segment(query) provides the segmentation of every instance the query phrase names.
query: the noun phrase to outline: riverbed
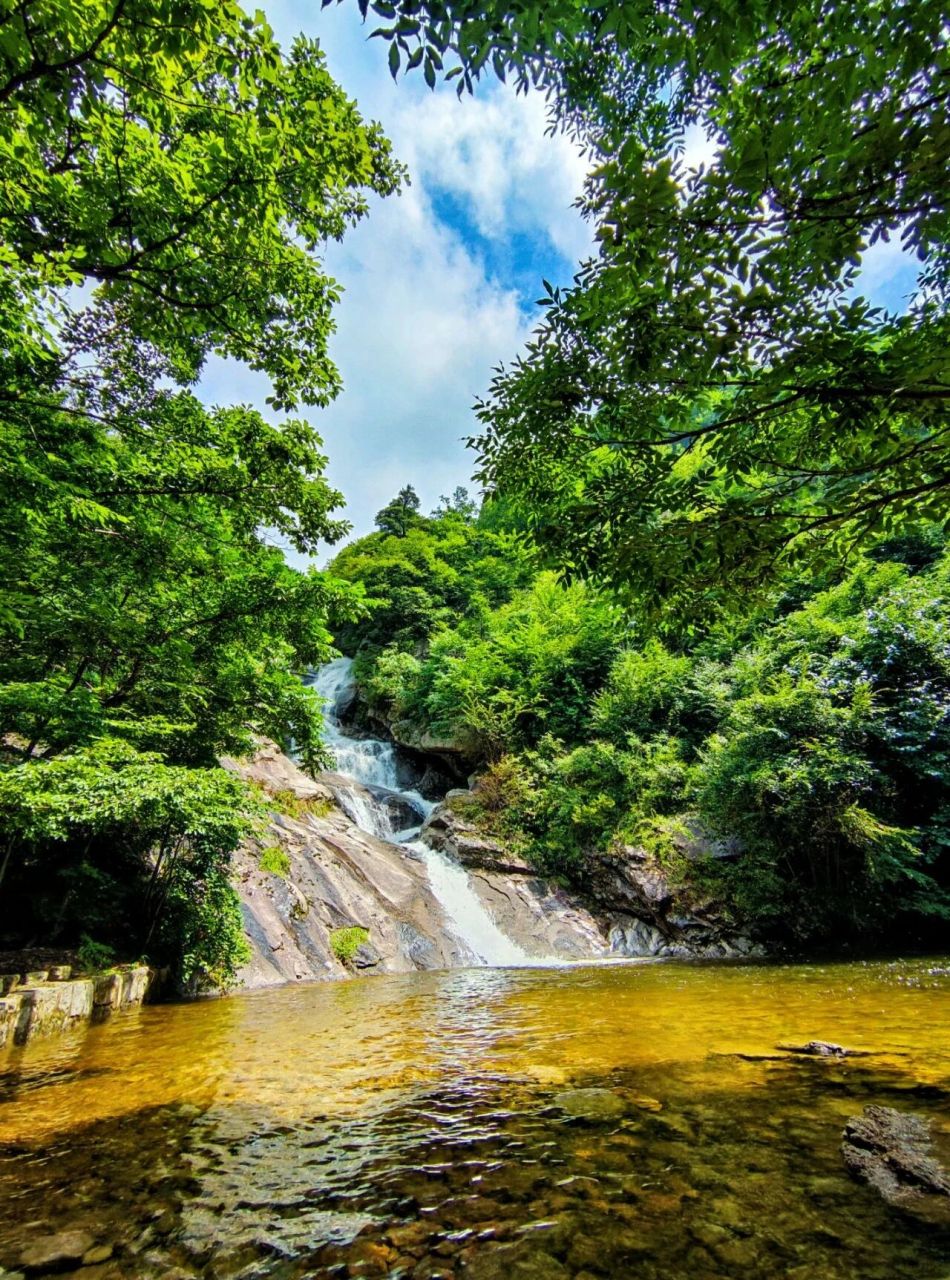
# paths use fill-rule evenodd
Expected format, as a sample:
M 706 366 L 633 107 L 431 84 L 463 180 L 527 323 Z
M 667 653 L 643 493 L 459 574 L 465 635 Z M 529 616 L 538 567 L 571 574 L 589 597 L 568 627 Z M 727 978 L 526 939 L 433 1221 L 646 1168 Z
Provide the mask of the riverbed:
M 945 1158 L 950 1144 L 950 960 L 929 960 L 798 966 L 647 963 L 536 969 L 481 968 L 276 989 L 199 1003 L 146 1007 L 76 1037 L 34 1043 L 7 1053 L 0 1081 L 0 1264 L 14 1269 L 24 1248 L 54 1232 L 81 1231 L 109 1259 L 79 1268 L 85 1280 L 125 1277 L 448 1277 L 517 1280 L 634 1276 L 639 1280 L 774 1276 L 802 1280 L 944 1280 L 950 1272 L 948 1239 L 894 1214 L 842 1167 L 838 1145 L 845 1120 L 872 1102 L 915 1111 L 930 1118 Z M 869 1055 L 830 1061 L 784 1054 L 776 1046 L 815 1038 L 837 1041 Z

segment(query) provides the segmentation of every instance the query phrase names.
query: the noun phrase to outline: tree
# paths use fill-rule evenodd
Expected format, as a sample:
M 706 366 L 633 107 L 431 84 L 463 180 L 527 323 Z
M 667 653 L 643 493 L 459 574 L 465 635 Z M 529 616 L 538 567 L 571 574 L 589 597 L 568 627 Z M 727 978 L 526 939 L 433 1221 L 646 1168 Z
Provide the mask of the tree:
M 457 486 L 451 496 L 440 495 L 439 504 L 432 513 L 432 518 L 436 519 L 448 516 L 453 516 L 469 522 L 474 521 L 479 513 L 478 502 L 470 497 L 468 489 L 463 486 Z
M 325 403 L 339 388 L 339 378 L 326 353 L 331 310 L 339 291 L 315 256 L 328 238 L 337 238 L 366 211 L 366 192 L 391 193 L 402 176 L 377 125 L 367 126 L 329 75 L 317 43 L 300 38 L 285 58 L 262 17 L 251 18 L 232 0 L 210 5 L 194 0 L 93 0 L 76 6 L 57 0 L 25 0 L 0 16 L 0 259 L 19 293 L 39 307 L 67 307 L 69 285 L 88 281 L 105 307 L 100 324 L 114 332 L 127 327 L 169 353 L 181 378 L 192 379 L 210 350 L 238 358 L 272 377 L 276 404 Z
M 376 515 L 374 523 L 381 532 L 391 534 L 397 537 L 404 537 L 409 530 L 417 524 L 420 519 L 417 515 L 420 504 L 419 498 L 412 486 L 408 485 L 401 489 L 395 498 Z
M 187 389 L 212 351 L 268 373 L 275 407 L 327 402 L 340 387 L 327 347 L 338 290 L 317 255 L 363 214 L 369 193 L 388 194 L 402 178 L 376 125 L 366 125 L 328 74 L 316 44 L 299 39 L 285 58 L 261 16 L 250 18 L 236 3 L 189 0 L 25 0 L 0 14 L 0 866 L 11 869 L 3 892 L 11 943 L 46 934 L 70 946 L 90 927 L 123 952 L 174 964 L 182 982 L 226 980 L 243 954 L 239 903 L 229 880 L 229 858 L 257 807 L 249 790 L 216 766 L 220 754 L 247 752 L 260 734 L 295 742 L 306 768 L 323 762 L 320 705 L 298 675 L 331 655 L 329 626 L 358 610 L 353 591 L 324 573 L 291 570 L 278 542 L 305 553 L 341 537 L 340 496 L 325 482 L 321 439 L 306 421 L 271 423 L 246 407 L 206 409 Z
M 790 561 L 814 563 L 916 519 L 944 516 L 950 484 L 950 367 L 947 360 L 948 67 L 942 6 L 929 0 L 884 9 L 865 0 L 837 0 L 832 5 L 735 3 L 657 6 L 642 0 L 600 6 L 567 0 L 510 5 L 464 0 L 381 5 L 395 65 L 442 65 L 469 88 L 487 67 L 549 92 L 554 125 L 569 129 L 594 164 L 581 207 L 595 225 L 600 249 L 567 290 L 545 289 L 546 317 L 524 357 L 499 373 L 480 409 L 480 481 L 516 502 L 551 560 L 575 573 L 598 573 L 657 610 L 677 604 L 692 613 L 740 598 Z M 886 313 L 853 294 L 862 253 L 893 238 L 920 263 L 919 292 L 905 315 Z M 703 142 L 708 163 L 690 162 L 687 143 Z

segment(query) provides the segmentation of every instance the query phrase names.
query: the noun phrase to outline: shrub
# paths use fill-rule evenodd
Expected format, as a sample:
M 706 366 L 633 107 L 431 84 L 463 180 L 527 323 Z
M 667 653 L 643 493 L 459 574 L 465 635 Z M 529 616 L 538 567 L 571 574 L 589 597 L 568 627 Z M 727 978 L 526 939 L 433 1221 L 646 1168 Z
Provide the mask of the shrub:
M 286 879 L 290 869 L 290 858 L 286 851 L 277 845 L 271 845 L 262 849 L 258 860 L 258 864 L 261 870 L 278 876 Z
M 349 965 L 361 945 L 368 940 L 370 933 L 369 929 L 361 926 L 351 926 L 332 931 L 329 936 L 330 947 L 334 955 L 341 963 Z
M 109 968 L 116 962 L 115 949 L 109 946 L 95 941 L 87 935 L 83 933 L 77 953 L 77 965 L 81 972 L 100 972 Z

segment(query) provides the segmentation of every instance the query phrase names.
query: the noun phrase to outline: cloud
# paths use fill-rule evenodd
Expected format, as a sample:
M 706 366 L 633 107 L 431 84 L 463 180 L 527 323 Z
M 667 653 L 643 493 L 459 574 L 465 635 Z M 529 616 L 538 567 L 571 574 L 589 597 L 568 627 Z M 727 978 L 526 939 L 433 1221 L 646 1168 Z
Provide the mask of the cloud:
M 326 267 L 344 287 L 331 351 L 343 375 L 344 391 L 329 409 L 306 413 L 323 437 L 329 458 L 328 479 L 347 496 L 347 516 L 357 535 L 370 531 L 374 514 L 407 482 L 415 486 L 427 511 L 458 484 L 468 484 L 475 460 L 462 441 L 477 428 L 470 406 L 488 388 L 493 367 L 518 353 L 539 313 L 533 304 L 541 276 L 566 281 L 590 245 L 589 230 L 571 206 L 583 183 L 584 165 L 566 137 L 547 137 L 544 105 L 540 95 L 519 96 L 492 81 L 460 100 L 450 85 L 430 93 L 419 74 L 391 81 L 381 40 L 369 41 L 352 2 L 320 11 L 311 0 L 270 0 L 266 16 L 285 47 L 299 29 L 320 39 L 331 71 L 368 119 L 378 119 L 411 174 L 411 185 L 397 198 L 373 202 L 370 216 L 326 251 Z M 227 362 L 211 361 L 202 380 L 202 396 L 217 404 L 239 400 L 262 407 L 269 390 L 265 379 Z

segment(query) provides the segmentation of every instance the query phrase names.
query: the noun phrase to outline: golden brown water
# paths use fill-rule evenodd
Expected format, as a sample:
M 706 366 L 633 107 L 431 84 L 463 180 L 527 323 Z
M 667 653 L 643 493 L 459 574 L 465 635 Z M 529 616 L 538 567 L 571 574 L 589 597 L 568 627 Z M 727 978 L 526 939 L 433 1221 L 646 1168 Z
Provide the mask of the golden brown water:
M 14 1266 L 25 1243 L 46 1232 L 82 1228 L 115 1251 L 112 1260 L 77 1272 L 84 1277 L 240 1277 L 244 1280 L 375 1275 L 520 1280 L 788 1277 L 792 1280 L 948 1280 L 948 1239 L 898 1216 L 844 1173 L 838 1148 L 844 1120 L 876 1101 L 930 1117 L 940 1144 L 950 1140 L 950 961 L 907 962 L 772 967 L 653 964 L 544 970 L 470 970 L 281 989 L 197 1004 L 145 1008 L 72 1041 L 37 1042 L 7 1055 L 0 1078 L 0 1265 Z M 816 1038 L 835 1041 L 872 1054 L 838 1061 L 774 1057 L 776 1044 Z

